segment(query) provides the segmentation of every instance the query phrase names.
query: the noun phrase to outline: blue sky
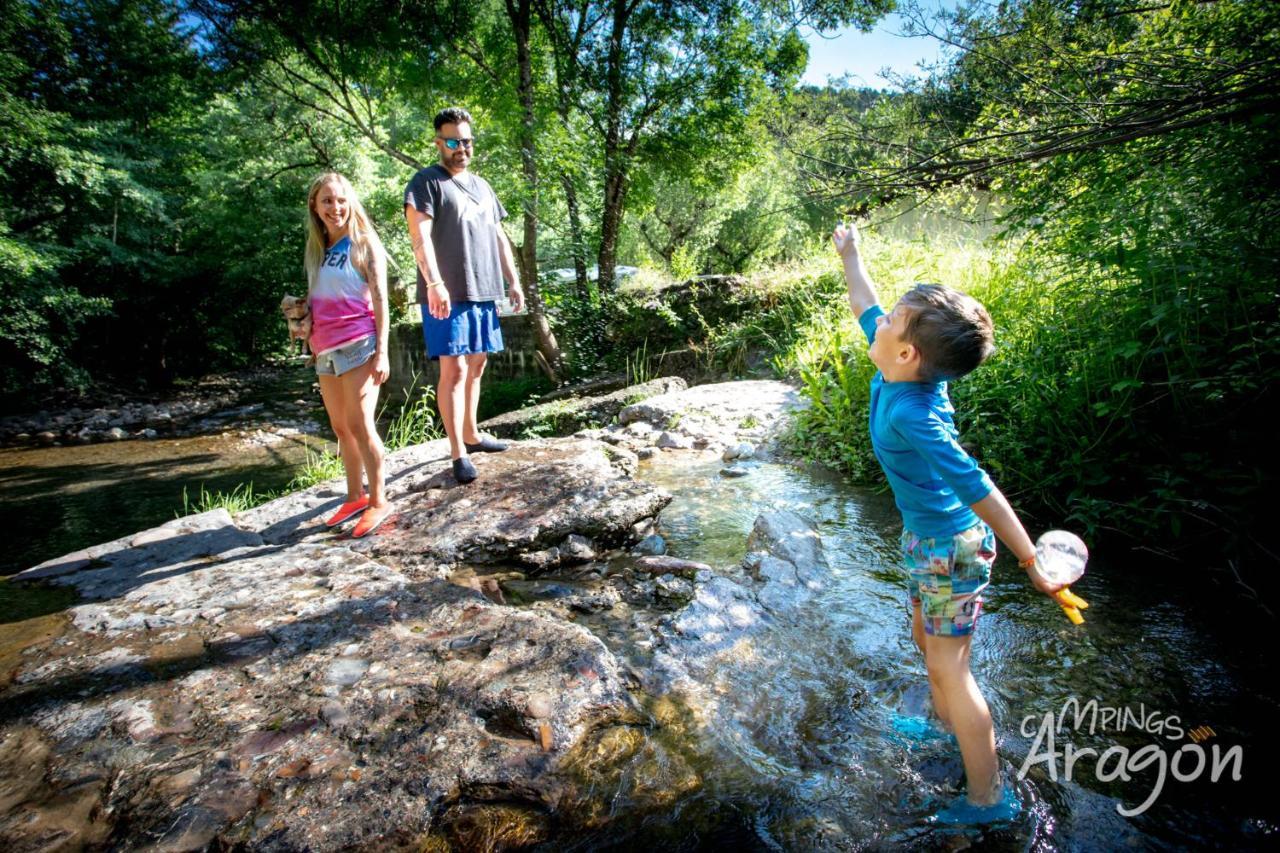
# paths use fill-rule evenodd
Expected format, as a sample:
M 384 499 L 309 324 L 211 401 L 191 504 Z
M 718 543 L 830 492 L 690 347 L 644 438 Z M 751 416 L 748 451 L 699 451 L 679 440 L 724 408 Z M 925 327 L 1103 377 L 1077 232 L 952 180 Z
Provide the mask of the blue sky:
M 804 83 L 823 85 L 831 77 L 837 78 L 849 73 L 851 85 L 875 88 L 889 88 L 888 82 L 880 76 L 880 70 L 887 67 L 899 73 L 920 74 L 918 64 L 922 61 L 929 63 L 937 62 L 942 57 L 942 44 L 929 37 L 903 37 L 904 21 L 899 15 L 889 15 L 880 21 L 871 33 L 862 33 L 850 28 L 842 30 L 830 37 L 824 38 L 807 29 L 802 31 L 810 47 L 809 64 L 802 79 Z M 922 0 L 921 4 L 927 11 L 958 6 L 958 0 Z

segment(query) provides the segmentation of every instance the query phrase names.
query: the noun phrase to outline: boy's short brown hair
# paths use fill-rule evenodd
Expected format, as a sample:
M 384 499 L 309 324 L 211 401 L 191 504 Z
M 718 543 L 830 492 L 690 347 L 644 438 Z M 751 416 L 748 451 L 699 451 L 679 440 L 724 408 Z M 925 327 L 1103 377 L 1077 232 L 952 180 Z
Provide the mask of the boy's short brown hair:
M 994 352 L 994 334 L 992 320 L 985 307 L 968 295 L 936 284 L 918 284 L 898 301 L 909 310 L 902 339 L 915 346 L 921 357 L 920 374 L 922 380 L 932 382 L 956 379 L 972 371 Z

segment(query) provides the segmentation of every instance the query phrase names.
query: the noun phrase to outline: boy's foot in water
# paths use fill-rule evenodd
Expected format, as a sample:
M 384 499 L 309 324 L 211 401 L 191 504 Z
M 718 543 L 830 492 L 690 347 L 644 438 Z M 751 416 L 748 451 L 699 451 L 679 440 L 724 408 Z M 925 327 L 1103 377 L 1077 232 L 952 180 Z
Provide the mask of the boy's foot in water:
M 949 737 L 950 733 L 932 720 L 923 716 L 907 714 L 897 711 L 891 711 L 889 716 L 890 730 L 889 734 L 890 738 L 906 745 L 922 745 Z
M 981 825 L 1010 822 L 1016 819 L 1021 812 L 1022 805 L 1014 785 L 1003 785 L 999 801 L 987 806 L 976 805 L 970 802 L 965 795 L 961 795 L 930 818 L 930 822 L 943 825 Z

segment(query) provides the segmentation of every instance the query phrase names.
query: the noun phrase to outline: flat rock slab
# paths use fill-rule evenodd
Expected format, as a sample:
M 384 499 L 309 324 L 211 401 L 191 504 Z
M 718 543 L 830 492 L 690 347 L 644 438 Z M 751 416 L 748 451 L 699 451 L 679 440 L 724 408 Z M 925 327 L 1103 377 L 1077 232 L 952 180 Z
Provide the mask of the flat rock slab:
M 268 544 L 289 544 L 306 540 L 319 541 L 336 541 L 345 536 L 354 522 L 332 531 L 324 527 L 323 521 L 345 501 L 345 481 L 338 478 L 301 491 L 295 492 L 236 515 L 236 525 L 259 535 Z M 433 477 L 437 477 L 450 469 L 450 453 L 448 440 L 440 439 L 389 453 L 385 462 L 387 495 L 393 502 L 408 494 Z
M 544 550 L 631 544 L 671 497 L 632 477 L 637 459 L 625 449 L 582 438 L 519 443 L 503 454 L 476 455 L 480 479 L 463 487 L 453 481 L 445 442 L 412 447 L 390 456 L 388 489 L 396 515 L 366 540 L 324 528 L 321 521 L 342 499 L 339 482 L 326 483 L 232 518 L 222 509 L 180 520 L 44 564 L 20 576 L 75 587 L 86 601 L 4 651 L 8 677 L 0 691 L 0 826 L 0 850 L 117 846 L 193 851 L 210 845 L 281 849 L 329 849 L 420 844 L 444 810 L 459 802 L 503 800 L 546 814 L 587 789 L 561 771 L 604 730 L 633 727 L 641 718 L 614 656 L 591 631 L 546 612 L 496 605 L 475 591 L 442 581 L 453 561 L 517 561 Z
M 681 377 L 661 377 L 647 382 L 622 388 L 613 392 L 591 396 L 567 397 L 499 415 L 480 424 L 480 429 L 501 437 L 519 437 L 532 429 L 546 435 L 567 435 L 585 427 L 606 425 L 612 422 L 623 408 L 644 399 L 667 394 L 687 388 L 686 382 Z
M 679 434 L 709 445 L 736 446 L 742 442 L 759 443 L 774 438 L 789 422 L 793 412 L 806 404 L 797 391 L 786 383 L 764 380 L 752 380 L 701 385 L 656 396 L 626 407 L 618 414 L 621 425 L 645 422 L 671 436 Z
M 417 484 L 414 492 L 396 499 L 396 517 L 365 540 L 350 542 L 350 548 L 401 565 L 463 561 L 478 563 L 508 562 L 550 548 L 572 548 L 571 536 L 583 536 L 600 546 L 618 546 L 634 540 L 633 524 L 656 515 L 670 500 L 670 494 L 629 476 L 637 464 L 633 454 L 590 439 L 554 439 L 519 443 L 502 454 L 476 454 L 473 458 L 481 477 L 462 488 L 444 471 Z
M 425 835 L 442 805 L 476 792 L 553 809 L 564 791 L 558 764 L 588 731 L 637 717 L 614 656 L 586 629 L 538 613 L 494 605 L 476 593 L 441 581 L 412 582 L 404 573 L 340 547 L 302 545 L 227 554 L 222 561 L 178 564 L 167 579 L 149 581 L 106 603 L 81 605 L 64 633 L 27 647 L 9 688 L 0 694 L 0 779 L 0 835 L 6 850 L 39 849 L 55 841 L 75 847 L 103 845 L 110 838 L 168 850 L 197 850 L 211 843 L 292 849 L 330 849 L 410 841 Z M 179 579 L 209 605 L 205 613 L 177 615 L 165 598 Z
M 52 559 L 20 573 L 17 577 L 24 580 L 49 579 L 59 583 L 67 575 L 93 570 L 104 585 L 109 588 L 115 579 L 162 570 L 168 566 L 198 557 L 214 555 L 238 548 L 263 545 L 263 540 L 258 534 L 238 527 L 225 509 L 219 509 L 180 518 L 154 528 Z

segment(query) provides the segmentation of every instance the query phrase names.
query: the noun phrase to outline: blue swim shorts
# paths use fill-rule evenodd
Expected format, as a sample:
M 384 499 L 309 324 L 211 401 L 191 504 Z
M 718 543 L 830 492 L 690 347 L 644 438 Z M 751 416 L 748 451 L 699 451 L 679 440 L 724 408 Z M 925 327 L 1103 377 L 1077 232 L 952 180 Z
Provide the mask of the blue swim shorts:
M 941 636 L 965 636 L 973 633 L 982 607 L 982 593 L 989 584 L 992 564 L 996 555 L 996 539 L 992 530 L 982 521 L 974 526 L 951 537 L 923 538 L 904 528 L 901 541 L 905 564 L 909 574 L 910 606 L 920 605 L 924 629 L 927 634 Z
M 458 356 L 499 352 L 505 349 L 495 301 L 474 302 L 462 301 L 452 303 L 449 319 L 442 320 L 431 317 L 426 305 L 422 306 L 424 339 L 428 356 L 434 360 L 444 356 Z
M 346 343 L 316 356 L 315 368 L 317 375 L 328 375 L 339 376 L 368 362 L 376 352 L 377 340 L 375 334 Z

